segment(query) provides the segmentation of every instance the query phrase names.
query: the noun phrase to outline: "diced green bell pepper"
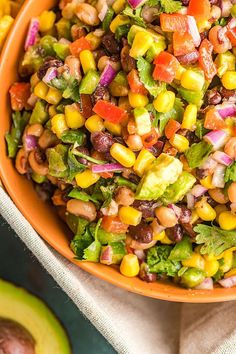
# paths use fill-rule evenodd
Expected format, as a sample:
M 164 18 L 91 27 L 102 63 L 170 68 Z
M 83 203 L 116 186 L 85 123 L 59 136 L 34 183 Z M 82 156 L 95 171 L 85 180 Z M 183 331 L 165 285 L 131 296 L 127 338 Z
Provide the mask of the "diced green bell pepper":
M 150 116 L 148 110 L 143 107 L 138 107 L 133 110 L 134 115 L 134 119 L 135 119 L 137 133 L 142 136 L 143 135 L 149 133 L 151 130 L 151 121 Z
M 53 46 L 57 41 L 57 39 L 55 37 L 48 35 L 41 37 L 39 44 L 44 50 L 44 57 L 47 56 L 51 56 L 55 55 L 55 52 Z
M 79 93 L 82 94 L 92 94 L 95 90 L 99 82 L 99 77 L 100 79 L 99 73 L 94 70 L 89 70 L 82 80 L 79 87 Z
M 30 124 L 34 124 L 38 123 L 43 125 L 47 121 L 49 117 L 48 113 L 46 109 L 47 102 L 46 102 L 42 100 L 38 100 L 36 103 L 31 115 L 30 120 Z
M 102 25 L 103 30 L 106 32 L 110 31 L 109 30 L 110 24 L 112 20 L 115 13 L 113 9 L 110 6 L 107 11 L 104 19 Z
M 53 46 L 53 48 L 56 54 L 60 59 L 65 60 L 65 59 L 70 53 L 69 46 L 68 44 L 58 43 L 54 43 Z
M 132 45 L 132 43 L 136 34 L 139 32 L 146 32 L 152 35 L 154 42 L 161 42 L 165 41 L 164 36 L 161 35 L 154 31 L 150 29 L 146 29 L 142 27 L 136 25 L 132 25 L 128 33 L 128 35 L 127 37 L 129 45 Z

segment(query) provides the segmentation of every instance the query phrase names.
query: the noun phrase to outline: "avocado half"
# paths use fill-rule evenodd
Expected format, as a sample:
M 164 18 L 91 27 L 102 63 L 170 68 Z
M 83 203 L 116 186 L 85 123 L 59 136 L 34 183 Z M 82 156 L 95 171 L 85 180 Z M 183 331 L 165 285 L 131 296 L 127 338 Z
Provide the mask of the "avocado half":
M 35 344 L 34 349 L 35 354 L 71 354 L 71 347 L 67 335 L 58 320 L 48 307 L 39 299 L 29 293 L 25 290 L 5 281 L 0 280 L 0 318 L 17 323 L 32 337 Z

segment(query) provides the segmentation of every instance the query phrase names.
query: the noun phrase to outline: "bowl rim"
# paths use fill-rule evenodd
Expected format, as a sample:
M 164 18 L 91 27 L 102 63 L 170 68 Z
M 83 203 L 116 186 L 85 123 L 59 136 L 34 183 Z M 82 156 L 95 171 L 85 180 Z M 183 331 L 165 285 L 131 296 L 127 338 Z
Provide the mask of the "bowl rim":
M 236 288 L 235 292 L 231 290 L 219 288 L 215 288 L 213 292 L 208 290 L 199 290 L 177 289 L 176 285 L 169 286 L 159 282 L 162 285 L 160 289 L 155 289 L 154 283 L 146 283 L 136 278 L 128 278 L 128 279 L 121 275 L 114 276 L 114 272 L 108 271 L 108 267 L 100 264 L 95 266 L 94 263 L 80 261 L 74 260 L 72 251 L 62 249 L 43 231 L 43 227 L 38 225 L 36 221 L 32 218 L 30 213 L 26 212 L 19 200 L 17 200 L 11 189 L 11 182 L 7 177 L 4 167 L 0 162 L 0 174 L 3 184 L 13 201 L 24 216 L 42 238 L 60 254 L 84 270 L 99 278 L 128 291 L 145 296 L 162 300 L 191 303 L 207 303 L 228 301 L 232 300 L 236 300 Z M 7 59 L 14 46 L 14 38 L 17 37 L 17 33 L 21 26 L 22 22 L 24 23 L 24 19 L 31 10 L 32 5 L 36 0 L 26 0 L 17 16 L 10 32 L 4 45 L 0 59 L 0 79 L 7 67 Z M 1 95 L 0 100 L 0 106 L 5 104 L 6 98 Z M 56 0 L 51 0 L 51 3 L 56 3 Z M 0 82 L 0 93 L 1 89 L 1 79 Z M 46 0 L 40 0 L 44 3 Z

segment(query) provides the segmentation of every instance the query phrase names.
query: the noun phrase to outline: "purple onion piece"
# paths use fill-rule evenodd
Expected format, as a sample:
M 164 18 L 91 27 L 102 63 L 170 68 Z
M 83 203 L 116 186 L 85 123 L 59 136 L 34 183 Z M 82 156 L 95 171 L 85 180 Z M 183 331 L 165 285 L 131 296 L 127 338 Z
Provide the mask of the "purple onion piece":
M 192 16 L 187 16 L 188 20 L 188 31 L 191 36 L 192 36 L 195 47 L 197 47 L 199 46 L 201 42 L 201 38 L 199 33 L 195 18 Z
M 181 211 L 182 212 L 180 207 L 179 207 L 174 204 L 169 204 L 167 207 L 173 210 L 177 218 L 179 219 L 181 215 Z
M 30 151 L 36 148 L 37 148 L 38 144 L 37 141 L 37 137 L 33 135 L 26 135 L 24 138 L 24 143 L 26 151 Z
M 217 282 L 223 287 L 226 288 L 230 288 L 236 285 L 236 275 L 228 278 L 226 278 L 222 279 Z
M 57 73 L 57 69 L 54 67 L 50 67 L 47 71 L 44 77 L 43 77 L 42 81 L 46 83 L 46 84 L 51 82 L 51 80 L 53 80 L 56 76 L 57 78 L 58 71 Z
M 225 131 L 221 130 L 215 130 L 210 132 L 205 135 L 204 135 L 203 139 L 212 145 L 213 145 L 213 150 L 217 150 L 224 146 L 228 137 L 228 135 Z
M 224 188 L 225 184 L 224 178 L 225 174 L 225 171 L 226 167 L 220 164 L 218 164 L 215 170 L 212 178 L 212 182 L 213 186 L 214 186 L 218 188 Z
M 116 75 L 116 72 L 110 64 L 107 64 L 102 73 L 100 79 L 99 83 L 100 85 L 105 87 L 109 85 L 112 82 Z
M 29 27 L 28 32 L 26 38 L 24 47 L 25 51 L 31 46 L 32 46 L 36 43 L 38 31 L 39 31 L 39 20 L 36 18 L 32 18 Z
M 193 196 L 197 198 L 203 195 L 207 190 L 208 189 L 199 184 L 198 184 L 196 185 L 192 188 L 191 193 Z
M 236 108 L 235 104 L 229 104 L 225 105 L 220 105 L 216 106 L 217 111 L 221 117 L 222 118 L 224 119 L 225 118 L 233 116 L 236 116 Z
M 112 264 L 112 258 L 113 252 L 112 247 L 108 245 L 109 246 L 104 246 L 102 249 L 100 257 L 100 263 L 108 265 Z
M 136 8 L 141 6 L 146 0 L 128 0 L 129 5 L 134 9 L 136 9 Z
M 200 290 L 212 290 L 213 288 L 213 282 L 212 278 L 205 278 L 202 283 L 195 287 L 195 289 Z
M 97 165 L 92 165 L 92 172 L 95 173 L 110 172 L 114 172 L 121 171 L 125 169 L 124 166 L 123 166 L 118 163 L 113 163 L 109 164 Z
M 225 153 L 221 151 L 217 151 L 213 154 L 213 158 L 219 163 L 223 165 L 228 166 L 232 164 L 233 160 L 230 156 Z
M 190 193 L 189 192 L 186 196 L 187 200 L 187 208 L 191 210 L 192 209 L 193 209 L 195 204 L 195 200 L 194 196 Z

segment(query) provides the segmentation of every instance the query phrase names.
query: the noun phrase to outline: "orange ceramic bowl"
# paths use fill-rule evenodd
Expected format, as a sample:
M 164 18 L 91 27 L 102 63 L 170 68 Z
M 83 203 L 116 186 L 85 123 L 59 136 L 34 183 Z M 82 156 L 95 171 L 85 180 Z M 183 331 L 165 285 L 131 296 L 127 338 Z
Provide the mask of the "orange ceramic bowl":
M 154 298 L 172 301 L 203 303 L 206 302 L 214 302 L 232 300 L 236 300 L 236 288 L 226 289 L 218 287 L 211 291 L 203 291 L 187 290 L 179 287 L 173 283 L 164 283 L 160 282 L 152 283 L 146 283 L 137 278 L 129 278 L 122 276 L 116 268 L 106 266 L 99 264 L 84 262 L 79 262 L 73 259 L 74 256 L 69 246 L 70 234 L 67 228 L 58 217 L 51 206 L 46 204 L 39 199 L 30 182 L 24 177 L 19 175 L 15 169 L 12 162 L 7 156 L 4 134 L 8 131 L 11 123 L 11 113 L 8 92 L 11 85 L 18 79 L 17 74 L 17 68 L 25 37 L 30 19 L 38 15 L 44 10 L 51 8 L 56 4 L 56 0 L 29 0 L 26 1 L 15 22 L 15 24 L 9 36 L 2 54 L 0 66 L 0 101 L 1 113 L 0 136 L 0 175 L 4 185 L 9 194 L 21 212 L 41 236 L 47 242 L 62 255 L 72 262 L 76 264 L 84 270 L 100 278 L 129 291 Z

